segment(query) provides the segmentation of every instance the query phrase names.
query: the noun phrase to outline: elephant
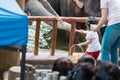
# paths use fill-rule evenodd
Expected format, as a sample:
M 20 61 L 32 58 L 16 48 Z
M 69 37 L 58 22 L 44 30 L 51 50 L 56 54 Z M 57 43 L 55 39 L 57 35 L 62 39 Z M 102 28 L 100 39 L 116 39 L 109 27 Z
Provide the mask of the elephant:
M 67 11 L 67 16 L 70 17 L 86 17 L 90 16 L 99 17 L 101 16 L 100 4 L 100 0 L 67 0 L 67 7 L 66 11 L 67 9 L 66 13 Z M 78 29 L 82 28 L 86 28 L 84 23 L 77 23 L 76 28 Z M 75 38 L 76 36 L 75 42 L 78 43 L 79 41 L 78 42 L 79 38 L 79 33 L 76 33 Z M 100 40 L 101 42 L 101 39 Z
M 95 16 L 100 17 L 101 16 L 100 7 L 100 0 L 47 0 L 55 11 L 61 16 L 76 17 L 82 17 Z M 42 0 L 38 0 L 40 1 Z M 78 4 L 79 3 L 81 4 Z M 80 5 L 82 6 L 79 6 Z
M 61 16 L 72 17 L 86 17 L 90 16 L 99 17 L 101 16 L 100 4 L 100 0 L 47 0 L 51 5 L 56 12 Z M 86 28 L 84 23 L 77 23 L 76 28 L 78 29 L 82 28 Z M 78 43 L 79 41 L 79 33 L 76 33 L 75 38 L 75 43 Z M 67 37 L 70 37 L 69 36 L 69 32 L 67 32 Z M 70 38 L 68 38 L 66 38 L 68 39 Z
M 26 5 L 25 5 L 25 11 L 29 11 L 31 13 L 31 15 L 33 15 L 33 16 L 58 16 L 58 15 L 56 11 L 54 11 L 54 10 L 51 6 L 47 1 L 46 2 L 43 2 L 43 1 L 38 1 L 38 0 L 30 0 L 26 3 Z M 60 24 L 59 21 L 58 24 L 57 24 L 58 26 L 57 27 L 58 29 L 63 29 L 64 30 L 70 31 L 71 30 L 71 24 L 68 23 L 63 21 L 63 25 Z M 52 22 L 46 22 L 47 24 L 52 25 Z M 64 26 L 63 26 L 64 25 Z
M 67 15 L 67 2 L 70 0 L 47 0 L 55 11 L 59 14 L 57 15 L 64 16 L 66 17 Z M 39 1 L 40 1 L 41 0 L 39 0 Z
M 32 15 L 37 16 L 56 16 L 56 14 L 60 16 L 73 17 L 85 17 L 92 16 L 99 17 L 101 16 L 100 5 L 100 0 L 47 0 L 47 4 L 49 1 L 49 6 L 47 5 L 43 2 L 45 0 L 29 0 L 26 4 L 26 10 L 28 10 Z M 66 30 L 67 32 L 67 37 L 69 37 L 69 32 L 71 29 L 71 25 L 69 23 L 65 22 L 64 21 L 65 26 L 64 27 L 60 27 L 60 25 L 57 27 L 60 29 Z M 83 23 L 77 23 L 76 27 L 77 29 L 84 28 L 85 28 L 85 24 Z M 78 43 L 79 41 L 79 33 L 76 33 L 75 38 L 75 43 Z M 51 26 L 51 23 L 47 23 L 50 24 Z M 70 39 L 68 38 L 67 38 L 68 40 Z
M 101 12 L 100 7 L 100 0 L 47 0 L 56 12 L 61 16 L 65 16 L 78 17 L 84 17 L 93 16 L 100 17 L 101 15 L 101 14 L 100 10 Z
M 99 17 L 101 16 L 100 4 L 100 0 L 68 0 L 67 6 L 68 4 L 67 15 L 69 16 L 73 16 L 80 17 L 85 16 L 83 17 L 87 16 L 86 17 L 90 16 L 94 16 Z

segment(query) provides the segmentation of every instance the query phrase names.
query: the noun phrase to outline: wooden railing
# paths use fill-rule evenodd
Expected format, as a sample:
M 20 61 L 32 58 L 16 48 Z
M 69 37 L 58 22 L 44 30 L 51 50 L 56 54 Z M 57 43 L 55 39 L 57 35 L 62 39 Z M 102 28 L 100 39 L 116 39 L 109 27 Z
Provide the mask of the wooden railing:
M 53 55 L 54 55 L 56 46 L 56 42 L 57 30 L 57 21 L 56 17 L 44 16 L 28 16 L 29 20 L 34 21 L 36 21 L 36 29 L 35 38 L 34 51 L 34 55 L 38 55 L 38 49 L 39 41 L 39 37 L 40 29 L 41 21 L 53 21 L 53 25 L 52 36 L 51 49 L 50 54 Z M 69 50 L 70 48 L 74 43 L 74 39 L 76 24 L 78 22 L 85 22 L 87 18 L 88 17 L 61 17 L 63 21 L 71 23 L 72 27 L 71 25 L 70 37 L 69 44 Z M 70 54 L 69 52 L 69 55 L 72 55 L 72 50 Z M 96 18 L 98 20 L 101 18 Z

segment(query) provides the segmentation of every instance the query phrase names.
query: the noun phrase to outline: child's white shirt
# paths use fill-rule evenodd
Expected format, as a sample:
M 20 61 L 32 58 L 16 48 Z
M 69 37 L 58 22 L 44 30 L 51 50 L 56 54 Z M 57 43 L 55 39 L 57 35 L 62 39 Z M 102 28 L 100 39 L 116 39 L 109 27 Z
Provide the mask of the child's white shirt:
M 92 52 L 96 51 L 101 50 L 101 46 L 99 41 L 99 37 L 97 32 L 89 31 L 88 30 L 85 38 L 87 39 L 91 39 L 92 41 L 88 46 L 86 51 L 91 52 Z

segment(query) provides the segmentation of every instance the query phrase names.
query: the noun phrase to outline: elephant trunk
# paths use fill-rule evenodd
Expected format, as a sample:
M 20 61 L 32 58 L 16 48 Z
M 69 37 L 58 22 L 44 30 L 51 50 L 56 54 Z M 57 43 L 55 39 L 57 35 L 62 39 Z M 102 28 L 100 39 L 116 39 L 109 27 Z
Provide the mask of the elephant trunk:
M 26 11 L 29 11 L 31 13 L 31 15 L 33 15 L 33 16 L 56 16 L 49 12 L 47 9 L 45 9 L 45 7 L 38 0 L 30 0 L 26 3 L 25 9 L 26 9 Z M 59 24 L 59 21 L 58 24 L 57 24 L 58 26 L 57 27 L 59 29 L 70 31 L 71 30 L 71 24 L 67 23 L 67 22 L 63 22 L 63 25 Z M 52 22 L 46 22 L 47 24 L 52 26 Z M 52 11 L 51 12 L 52 12 Z M 53 11 L 54 12 L 54 11 Z M 63 26 L 64 25 L 64 26 Z

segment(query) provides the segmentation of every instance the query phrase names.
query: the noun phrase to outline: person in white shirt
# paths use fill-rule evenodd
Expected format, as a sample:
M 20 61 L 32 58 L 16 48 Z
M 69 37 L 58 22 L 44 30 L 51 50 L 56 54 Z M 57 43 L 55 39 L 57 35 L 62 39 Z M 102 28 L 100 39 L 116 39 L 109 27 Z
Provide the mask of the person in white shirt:
M 109 61 L 113 63 L 118 64 L 118 48 L 120 48 L 120 0 L 101 0 L 101 11 L 102 15 L 100 20 L 96 27 L 93 31 L 98 31 L 102 25 L 103 25 L 108 21 L 107 27 L 106 29 L 102 40 L 101 57 L 102 62 L 104 62 Z
M 82 46 L 87 45 L 88 46 L 85 53 L 86 54 L 93 56 L 95 59 L 96 61 L 100 53 L 101 46 L 99 41 L 99 37 L 97 32 L 93 32 L 92 30 L 93 30 L 97 23 L 97 21 L 94 17 L 90 16 L 90 18 L 89 16 L 86 22 L 87 27 L 87 31 L 81 30 L 77 30 L 77 29 L 74 31 L 81 33 L 85 33 L 86 35 L 85 39 L 86 37 L 86 41 L 84 42 L 79 43 L 78 46 Z

